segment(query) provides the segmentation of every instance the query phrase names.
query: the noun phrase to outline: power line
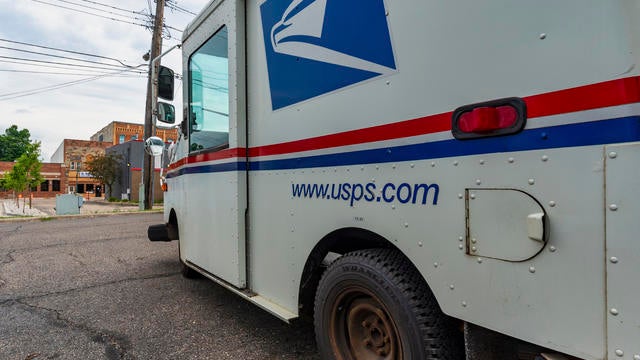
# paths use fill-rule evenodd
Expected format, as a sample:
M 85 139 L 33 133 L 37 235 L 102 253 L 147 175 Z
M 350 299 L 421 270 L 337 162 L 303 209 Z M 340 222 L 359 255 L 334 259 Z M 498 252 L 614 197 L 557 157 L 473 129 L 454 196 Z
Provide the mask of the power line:
M 172 1 L 167 1 L 167 2 L 166 6 L 173 10 L 176 10 L 185 13 L 190 14 L 195 16 L 197 14 L 193 12 L 179 6 L 178 7 L 177 1 L 170 0 Z
M 89 60 L 78 58 L 69 57 L 60 55 L 49 54 L 45 53 L 27 50 L 7 47 L 3 46 L 0 46 L 0 49 L 2 49 L 33 54 L 40 55 L 57 58 L 76 61 L 89 63 L 102 65 L 112 67 L 117 67 L 119 68 L 123 66 L 121 65 L 109 64 L 96 61 Z
M 82 10 L 72 8 L 65 6 L 50 3 L 40 0 L 32 0 L 32 1 L 43 4 L 68 10 L 77 12 L 110 20 L 123 23 L 139 26 L 149 29 L 153 26 L 153 20 L 142 19 L 140 18 L 130 17 L 130 19 L 141 21 L 146 21 L 146 24 L 119 19 L 90 12 Z M 173 27 L 164 24 L 163 28 L 171 29 L 179 32 L 183 32 L 182 31 Z M 139 14 L 150 18 L 152 15 L 143 14 Z M 171 34 L 167 31 L 168 38 L 171 38 Z
M 57 0 L 57 1 L 68 4 L 76 6 L 83 8 L 89 9 L 105 13 L 112 15 L 123 17 L 130 19 L 141 21 L 143 21 L 146 19 L 137 18 L 139 17 L 129 15 L 125 15 L 102 9 L 82 4 L 67 0 Z M 123 11 L 128 13 L 132 13 L 137 15 L 141 14 L 136 12 L 135 11 L 117 8 L 119 11 Z
M 20 73 L 41 74 L 58 75 L 81 76 L 93 76 L 97 73 L 77 73 L 59 72 L 37 71 L 22 70 L 8 69 L 0 69 L 0 72 Z M 147 76 L 146 74 L 142 74 L 131 74 L 113 75 L 120 77 L 134 77 L 143 78 Z M 108 73 L 99 73 L 97 74 L 104 75 Z
M 94 4 L 97 5 L 110 8 L 121 11 L 126 12 L 131 12 L 136 14 L 140 14 L 137 12 L 132 10 L 120 8 L 115 6 L 102 3 L 94 1 L 88 0 L 79 0 L 81 1 Z
M 12 93 L 0 94 L 0 101 L 8 100 L 37 94 L 44 92 L 56 90 L 71 86 L 80 84 L 100 79 L 105 77 L 117 75 L 131 70 L 127 69 L 117 72 L 99 75 L 87 78 L 59 84 L 49 86 L 37 89 L 28 90 L 16 92 Z
M 65 6 L 59 5 L 54 4 L 39 0 L 32 0 L 32 1 L 64 9 L 78 12 L 98 17 L 106 19 L 115 21 L 134 25 L 141 26 L 146 28 L 147 26 L 146 24 L 142 24 L 123 20 L 105 16 L 81 10 L 70 8 Z
M 73 64 L 58 62 L 49 61 L 24 58 L 12 57 L 4 56 L 0 56 L 0 59 L 18 60 L 30 62 L 42 63 L 58 65 L 62 65 L 72 67 L 77 67 L 97 69 L 108 70 L 115 70 L 111 67 L 101 67 L 89 65 Z M 136 67 L 132 67 L 128 69 L 138 68 Z
M 0 38 L 0 41 L 5 42 L 34 47 L 63 52 L 92 57 L 105 59 L 115 61 L 121 64 L 126 67 L 129 67 L 123 61 L 110 57 L 82 52 L 51 47 L 18 41 Z
M 73 70 L 79 70 L 77 69 L 73 69 L 74 64 L 69 64 L 67 67 L 63 66 L 50 65 L 44 64 L 32 63 L 16 61 L 4 60 L 0 60 L 0 63 L 8 63 L 22 65 L 48 68 L 52 69 Z M 140 74 L 146 74 L 147 72 L 139 70 L 133 70 L 131 71 Z M 92 72 L 103 73 L 96 70 L 88 70 L 83 68 L 82 71 L 87 71 Z M 103 70 L 115 70 L 106 68 Z M 33 59 L 26 59 L 27 61 Z M 59 64 L 64 64 L 63 62 Z M 38 60 L 33 60 L 36 61 Z

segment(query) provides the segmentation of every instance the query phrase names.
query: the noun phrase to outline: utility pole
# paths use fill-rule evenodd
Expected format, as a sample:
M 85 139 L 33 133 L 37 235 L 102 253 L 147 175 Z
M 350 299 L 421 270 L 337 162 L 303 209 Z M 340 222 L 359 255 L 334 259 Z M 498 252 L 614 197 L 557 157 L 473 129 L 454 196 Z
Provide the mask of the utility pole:
M 150 59 L 153 59 L 160 55 L 162 46 L 162 37 L 164 10 L 165 0 L 156 0 L 156 8 L 153 33 L 150 55 Z M 148 80 L 146 106 L 145 114 L 144 135 L 143 141 L 153 135 L 153 116 L 156 109 L 152 109 L 152 97 L 157 96 L 157 93 L 152 93 L 152 82 L 158 79 L 152 79 L 153 70 L 150 63 L 148 74 Z M 152 192 L 152 177 L 154 169 L 153 158 L 144 152 L 143 176 L 144 194 L 144 209 L 151 209 L 153 205 Z M 158 62 L 156 66 L 160 67 Z M 156 75 L 159 72 L 155 71 Z

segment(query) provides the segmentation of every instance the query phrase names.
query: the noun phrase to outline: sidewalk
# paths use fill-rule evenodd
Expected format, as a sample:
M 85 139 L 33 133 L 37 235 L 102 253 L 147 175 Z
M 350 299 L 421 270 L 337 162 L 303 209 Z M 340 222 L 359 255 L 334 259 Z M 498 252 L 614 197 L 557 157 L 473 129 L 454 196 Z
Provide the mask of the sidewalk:
M 27 197 L 26 202 L 23 198 L 19 200 L 19 204 L 17 207 L 14 199 L 6 199 L 0 200 L 0 218 L 5 217 L 27 216 L 32 217 L 45 217 L 56 216 L 56 209 L 55 211 L 56 202 L 56 198 L 34 198 L 32 202 L 32 208 L 29 207 L 29 200 Z M 109 202 L 101 198 L 91 198 L 88 200 L 84 197 L 84 202 L 80 210 L 80 215 L 87 215 L 111 213 L 130 212 L 135 212 L 140 211 L 138 203 L 131 203 Z M 153 210 L 162 210 L 162 205 L 154 204 Z M 23 203 L 26 204 L 23 208 Z

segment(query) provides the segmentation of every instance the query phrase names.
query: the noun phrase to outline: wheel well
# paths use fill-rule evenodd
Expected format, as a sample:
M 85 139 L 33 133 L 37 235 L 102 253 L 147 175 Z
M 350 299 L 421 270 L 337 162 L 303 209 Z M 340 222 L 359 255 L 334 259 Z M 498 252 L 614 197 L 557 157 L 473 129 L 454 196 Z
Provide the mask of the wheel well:
M 301 279 L 299 293 L 299 310 L 300 316 L 306 319 L 312 319 L 315 295 L 322 274 L 329 264 L 331 259 L 331 255 L 336 254 L 340 255 L 357 250 L 376 248 L 387 248 L 398 249 L 390 241 L 379 235 L 371 231 L 359 228 L 344 228 L 333 231 L 320 240 L 313 249 L 308 257 L 304 267 Z
M 171 209 L 167 226 L 169 239 L 174 240 L 178 240 L 179 238 L 179 232 L 177 216 L 174 209 Z

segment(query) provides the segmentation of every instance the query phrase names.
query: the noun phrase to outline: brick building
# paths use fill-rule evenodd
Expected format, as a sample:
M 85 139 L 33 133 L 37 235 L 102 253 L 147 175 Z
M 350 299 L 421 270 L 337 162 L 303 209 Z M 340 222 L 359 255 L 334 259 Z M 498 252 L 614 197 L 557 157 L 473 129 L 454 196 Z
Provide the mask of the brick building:
M 34 197 L 54 197 L 58 194 L 66 193 L 67 186 L 66 181 L 64 164 L 56 163 L 43 163 L 40 172 L 45 180 L 38 186 L 32 189 L 32 193 Z M 0 162 L 0 178 L 7 172 L 11 171 L 15 163 L 13 162 Z M 13 192 L 10 190 L 0 188 L 0 198 L 7 198 L 13 196 Z
M 121 144 L 128 141 L 135 140 L 143 140 L 144 130 L 144 126 L 141 124 L 113 121 L 90 137 L 91 141 L 109 142 L 113 145 Z M 165 142 L 176 141 L 178 134 L 177 129 L 156 129 L 156 136 L 160 137 Z
M 91 160 L 97 156 L 101 156 L 105 154 L 105 149 L 113 145 L 109 142 L 92 141 L 68 139 L 64 139 L 49 161 L 52 163 L 61 163 L 63 168 L 67 187 L 64 192 L 73 192 L 94 194 L 94 196 L 104 196 L 104 189 L 102 184 L 91 176 L 86 169 L 86 162 Z

